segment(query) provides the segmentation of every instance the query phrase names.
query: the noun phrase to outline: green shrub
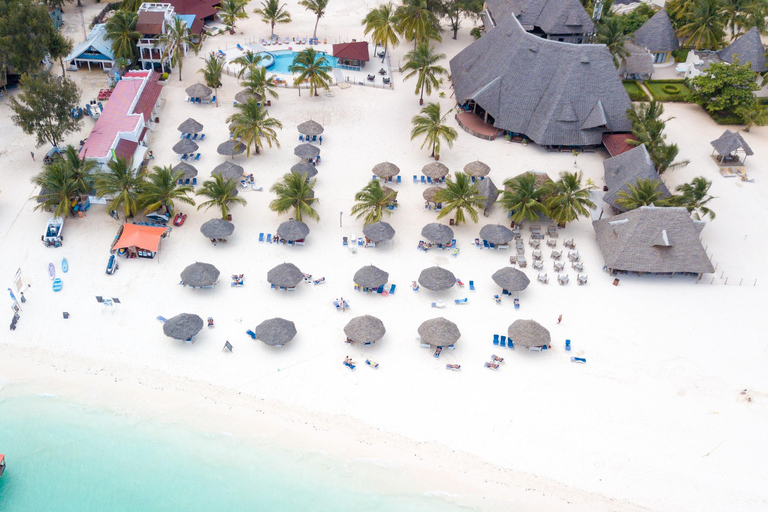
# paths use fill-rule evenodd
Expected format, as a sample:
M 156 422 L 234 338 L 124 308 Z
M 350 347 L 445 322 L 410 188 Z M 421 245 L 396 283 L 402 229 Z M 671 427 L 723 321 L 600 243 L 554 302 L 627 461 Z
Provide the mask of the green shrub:
M 676 50 L 672 51 L 672 54 L 675 60 L 675 62 L 680 63 L 685 62 L 687 59 L 688 54 L 691 50 L 687 48 L 681 48 Z
M 665 102 L 687 102 L 690 91 L 688 87 L 684 84 L 683 80 L 648 80 L 643 83 L 650 92 L 653 97 L 658 101 Z
M 631 101 L 638 101 L 640 102 L 649 100 L 648 96 L 637 81 L 631 80 L 624 80 L 623 84 L 629 96 Z
M 678 94 L 680 93 L 680 89 L 676 85 L 668 84 L 667 84 L 662 87 L 663 91 L 669 94 L 673 95 Z
M 169 73 L 167 72 L 163 72 L 160 79 L 164 81 L 168 79 L 169 75 Z

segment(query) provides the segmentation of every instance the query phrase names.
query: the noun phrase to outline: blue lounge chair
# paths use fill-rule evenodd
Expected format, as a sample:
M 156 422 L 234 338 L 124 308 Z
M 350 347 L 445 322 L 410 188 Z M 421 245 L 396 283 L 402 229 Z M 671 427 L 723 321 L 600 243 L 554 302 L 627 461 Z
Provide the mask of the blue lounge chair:
M 272 241 L 272 234 L 267 234 L 266 242 L 269 243 L 273 242 Z
M 490 249 L 494 249 L 496 248 L 494 244 L 491 242 L 489 242 L 489 245 Z
M 372 181 L 376 181 L 377 179 L 377 177 L 374 173 L 372 176 Z
M 247 330 L 246 333 L 247 334 L 253 339 L 255 340 L 256 338 L 256 334 L 251 330 Z
M 180 158 L 182 161 L 186 161 L 188 156 L 187 154 L 182 154 Z
M 433 181 L 430 176 L 429 178 L 427 175 L 426 179 L 428 184 L 432 184 L 433 182 Z
M 494 334 L 493 343 L 493 345 L 498 346 L 500 341 L 499 339 L 499 335 L 498 334 Z
M 501 303 L 501 299 L 499 295 L 494 295 L 493 297 L 497 304 L 499 304 Z
M 192 178 L 192 185 L 195 186 L 197 185 L 197 178 Z
M 244 49 L 239 43 L 236 45 L 239 50 L 244 51 Z
M 313 142 L 317 141 L 317 136 L 315 135 L 312 136 L 312 140 Z
M 396 289 L 396 285 L 394 284 L 392 284 L 389 291 L 389 294 L 394 294 Z
M 259 234 L 259 242 L 264 242 L 264 234 L 263 232 Z
M 187 133 L 185 137 L 186 139 L 190 139 L 192 134 L 191 133 Z
M 181 139 L 186 138 L 184 137 L 188 134 L 184 133 L 181 133 L 180 138 Z
M 199 161 L 201 154 L 202 153 L 197 153 L 194 159 L 195 161 Z
M 212 101 L 210 102 L 215 104 L 216 102 L 216 98 L 218 98 L 214 95 L 211 100 Z
M 488 244 L 487 240 L 483 240 L 483 245 L 486 249 L 489 248 L 489 244 Z
M 475 291 L 474 281 L 470 280 L 469 282 L 469 286 L 471 291 Z
M 443 347 L 438 346 L 435 351 L 432 357 L 439 358 L 440 355 L 442 351 Z
M 414 183 L 418 183 L 418 179 L 417 175 L 413 175 L 413 181 Z
M 341 309 L 341 307 L 340 303 L 336 300 L 334 300 L 333 303 L 336 309 Z
M 349 368 L 350 370 L 354 370 L 355 366 L 354 364 L 344 361 L 343 364 Z
M 162 322 L 164 323 L 168 320 L 164 317 L 159 315 L 158 317 L 157 315 L 157 319 Z
M 226 56 L 226 53 L 222 51 L 219 48 L 218 53 L 221 56 Z
M 380 294 L 384 291 L 384 287 L 383 285 L 381 286 L 380 287 L 376 289 L 376 293 Z
M 299 139 L 302 143 L 304 140 L 304 136 L 300 134 Z
M 196 132 L 191 138 L 190 140 L 195 141 L 197 141 L 198 137 L 198 135 Z
M 397 178 L 397 183 L 400 184 L 401 182 L 401 176 L 398 175 Z
M 571 362 L 582 363 L 586 363 L 586 359 L 585 358 L 575 357 L 571 357 Z
M 343 237 L 343 246 L 348 246 L 348 237 Z
M 205 138 L 205 134 L 201 134 L 198 142 L 202 142 Z
M 426 178 L 425 176 L 421 176 L 420 180 L 422 184 L 426 184 Z
M 509 349 L 514 349 L 514 343 L 512 339 L 508 339 L 507 344 Z
M 570 351 L 571 349 L 571 343 L 570 339 L 566 339 L 565 344 L 565 349 L 566 351 Z
M 184 179 L 180 179 L 179 181 L 178 179 L 178 185 L 184 185 Z
M 322 136 L 319 136 L 318 141 L 319 139 L 319 144 L 322 145 Z
M 456 305 L 460 305 L 467 304 L 468 302 L 468 298 L 464 298 L 462 299 L 455 299 L 455 301 L 454 301 Z
M 504 335 L 500 336 L 500 347 L 505 347 L 506 345 L 506 336 L 502 336 Z
M 186 180 L 185 178 L 185 183 L 183 184 L 188 185 L 190 184 L 190 180 L 188 177 Z

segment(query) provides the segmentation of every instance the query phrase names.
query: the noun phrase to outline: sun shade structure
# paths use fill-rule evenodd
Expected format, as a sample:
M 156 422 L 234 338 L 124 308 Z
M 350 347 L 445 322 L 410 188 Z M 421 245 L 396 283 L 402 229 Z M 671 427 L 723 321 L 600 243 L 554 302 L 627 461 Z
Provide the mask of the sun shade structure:
M 291 167 L 290 172 L 305 176 L 305 178 L 311 178 L 317 175 L 318 172 L 315 166 L 307 163 L 302 162 L 295 165 Z
M 272 318 L 274 319 L 265 320 L 254 329 L 255 337 L 267 345 L 272 346 L 281 346 L 291 341 L 295 336 L 297 332 L 294 322 L 281 318 Z
M 222 219 L 214 218 L 204 223 L 200 229 L 201 233 L 206 237 L 216 239 L 225 238 L 232 234 L 235 228 L 234 224 L 230 221 Z
M 382 162 L 374 166 L 372 170 L 373 174 L 380 178 L 387 179 L 394 177 L 400 173 L 399 167 L 392 163 L 388 162 Z
M 636 30 L 632 37 L 635 43 L 653 53 L 664 53 L 673 51 L 679 49 L 679 42 L 672 24 L 665 9 L 661 9 Z
M 752 149 L 738 132 L 732 132 L 731 130 L 727 130 L 717 139 L 711 141 L 714 151 L 718 153 L 718 160 L 723 161 L 725 157 L 730 157 L 737 156 L 738 152 L 744 154 L 743 162 L 746 160 L 746 156 L 750 156 L 754 154 Z
M 204 323 L 202 318 L 198 315 L 186 313 L 182 313 L 167 320 L 163 325 L 163 331 L 166 336 L 180 340 L 190 340 L 202 330 Z
M 250 99 L 256 99 L 257 102 L 260 102 L 262 98 L 259 94 L 249 92 L 248 90 L 242 90 L 236 94 L 234 100 L 238 103 L 246 103 Z
M 189 154 L 194 152 L 198 150 L 199 146 L 194 141 L 185 138 L 178 141 L 172 148 L 173 151 L 178 154 Z
M 424 175 L 432 179 L 440 179 L 446 176 L 449 172 L 448 167 L 443 164 L 439 162 L 433 162 L 424 166 L 421 171 Z
M 212 92 L 212 89 L 200 83 L 197 83 L 185 89 L 185 94 L 191 98 L 206 98 L 210 96 Z
M 211 287 L 216 284 L 220 274 L 220 271 L 212 264 L 197 262 L 186 267 L 180 274 L 182 285 L 189 286 L 196 288 L 207 287 Z
M 446 225 L 438 223 L 429 223 L 422 230 L 421 235 L 431 241 L 438 244 L 447 244 L 452 241 L 454 234 L 452 229 Z
M 670 192 L 660 178 L 644 145 L 640 145 L 628 151 L 607 159 L 603 161 L 605 183 L 608 188 L 602 199 L 618 211 L 623 212 L 627 210 L 617 203 L 619 191 L 629 192 L 629 185 L 635 186 L 638 179 L 646 179 L 658 182 L 660 195 L 662 199 L 670 197 Z
M 320 148 L 311 144 L 304 143 L 299 145 L 294 148 L 294 153 L 297 157 L 308 160 L 316 158 L 320 153 Z
M 178 127 L 178 131 L 185 133 L 200 133 L 203 129 L 203 125 L 192 118 L 188 118 L 188 119 L 181 123 Z
M 246 151 L 246 146 L 240 142 L 235 140 L 229 140 L 220 144 L 217 148 L 218 154 L 226 156 L 233 156 L 241 154 Z
M 344 332 L 348 339 L 354 342 L 369 344 L 377 342 L 385 335 L 386 331 L 383 322 L 379 319 L 370 315 L 364 315 L 353 318 L 344 328 Z
M 435 266 L 423 270 L 420 275 L 418 280 L 419 284 L 430 290 L 437 291 L 447 290 L 456 284 L 456 279 L 454 274 L 448 270 Z
M 122 232 L 118 240 L 112 248 L 113 251 L 123 248 L 135 248 L 155 252 L 159 249 L 160 240 L 170 228 L 164 227 L 147 226 L 127 223 L 123 225 Z
M 490 178 L 485 178 L 477 183 L 478 193 L 486 198 L 484 205 L 484 213 L 487 213 L 488 211 L 495 202 L 501 192 L 498 189 Z
M 441 190 L 443 190 L 439 187 L 435 186 L 436 187 L 429 187 L 423 191 L 422 195 L 425 200 L 426 201 L 435 203 L 435 195 Z
M 521 291 L 527 288 L 530 283 L 530 281 L 526 274 L 519 270 L 512 267 L 504 267 L 493 274 L 492 278 L 496 284 L 500 286 L 502 289 L 510 291 Z
M 298 125 L 298 129 L 299 133 L 306 135 L 312 136 L 316 136 L 321 134 L 324 132 L 324 128 L 320 124 L 313 120 L 309 120 Z
M 532 320 L 517 320 L 508 327 L 508 338 L 516 345 L 520 347 L 538 347 L 551 344 L 551 337 L 549 331 L 536 321 Z
M 223 163 L 215 167 L 211 173 L 213 175 L 217 174 L 221 175 L 223 179 L 228 179 L 237 181 L 243 177 L 244 173 L 244 168 L 227 160 Z
M 387 283 L 389 277 L 388 273 L 372 265 L 361 267 L 354 275 L 354 282 L 364 288 L 378 288 Z
M 294 287 L 300 283 L 303 279 L 303 275 L 299 268 L 295 265 L 290 263 L 283 263 L 271 269 L 267 274 L 267 280 L 269 283 L 278 287 L 283 287 L 287 288 Z
M 489 174 L 491 169 L 488 165 L 478 160 L 479 161 L 472 162 L 465 165 L 463 169 L 465 173 L 471 176 L 478 177 L 483 177 Z
M 425 321 L 421 324 L 417 330 L 422 342 L 430 345 L 443 347 L 455 344 L 461 336 L 461 334 L 456 324 L 442 317 L 439 317 Z
M 363 233 L 365 237 L 375 243 L 384 242 L 393 238 L 395 234 L 395 230 L 389 223 L 383 222 L 375 222 L 364 226 Z
M 277 233 L 280 238 L 290 241 L 302 240 L 306 238 L 310 231 L 309 227 L 305 223 L 294 220 L 290 220 L 280 224 L 277 230 Z
M 481 238 L 495 244 L 502 244 L 507 243 L 512 240 L 515 236 L 513 232 L 504 226 L 496 224 L 489 224 L 480 229 L 479 234 Z
M 182 162 L 173 167 L 173 173 L 181 172 L 185 173 L 183 179 L 190 179 L 196 177 L 198 174 L 198 170 L 193 166 L 185 162 Z

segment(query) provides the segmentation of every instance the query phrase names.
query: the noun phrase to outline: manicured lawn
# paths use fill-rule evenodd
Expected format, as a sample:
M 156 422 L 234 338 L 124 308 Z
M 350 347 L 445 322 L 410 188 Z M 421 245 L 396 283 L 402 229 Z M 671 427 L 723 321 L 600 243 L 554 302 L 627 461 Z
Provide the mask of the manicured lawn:
M 685 85 L 682 80 L 649 80 L 644 82 L 644 84 L 649 90 L 655 99 L 662 102 L 686 102 L 690 91 Z
M 641 87 L 637 81 L 631 80 L 624 80 L 623 84 L 629 96 L 632 101 L 649 101 L 648 95 L 645 92 Z

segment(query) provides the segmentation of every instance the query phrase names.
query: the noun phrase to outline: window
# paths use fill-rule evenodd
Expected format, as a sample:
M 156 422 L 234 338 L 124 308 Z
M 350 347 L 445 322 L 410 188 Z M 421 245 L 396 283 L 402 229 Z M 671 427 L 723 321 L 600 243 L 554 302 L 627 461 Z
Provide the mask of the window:
M 664 63 L 666 61 L 667 57 L 667 53 L 665 52 L 663 53 L 654 53 L 653 56 L 653 63 L 656 64 Z

